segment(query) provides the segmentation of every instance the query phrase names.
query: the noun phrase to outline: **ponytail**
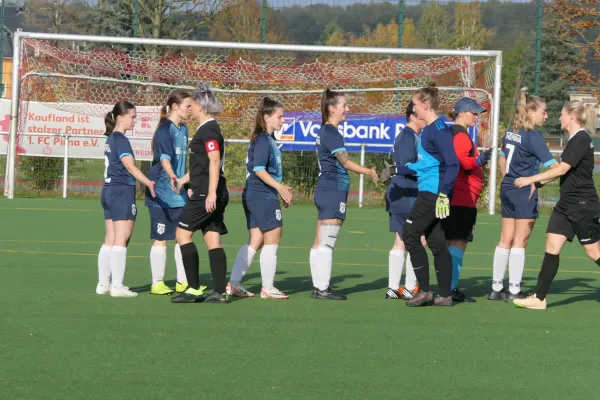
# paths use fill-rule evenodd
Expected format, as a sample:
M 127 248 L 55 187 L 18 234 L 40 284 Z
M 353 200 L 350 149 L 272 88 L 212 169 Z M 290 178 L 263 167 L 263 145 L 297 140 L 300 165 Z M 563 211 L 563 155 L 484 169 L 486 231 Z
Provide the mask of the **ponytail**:
M 265 116 L 271 116 L 278 108 L 283 108 L 283 104 L 276 100 L 272 99 L 268 97 L 264 97 L 261 102 L 257 111 L 255 121 L 255 125 L 250 141 L 254 142 L 259 135 L 264 131 L 266 131 L 266 127 Z
M 169 96 L 165 105 L 162 106 L 160 110 L 160 116 L 159 121 L 157 125 L 157 129 L 167 120 L 173 110 L 172 106 L 175 104 L 181 105 L 185 99 L 191 97 L 189 93 L 183 90 L 174 90 Z M 151 149 L 153 152 L 154 139 L 154 135 L 151 142 Z
M 105 116 L 105 127 L 106 129 L 104 135 L 108 136 L 115 130 L 117 117 L 126 115 L 131 109 L 135 109 L 135 106 L 131 102 L 127 101 L 120 101 L 115 104 L 112 111 L 108 112 Z M 122 132 L 123 134 L 126 132 Z
M 513 128 L 516 132 L 521 129 L 528 131 L 534 130 L 534 125 L 529 115 L 529 111 L 536 111 L 540 105 L 544 103 L 543 99 L 537 96 L 529 95 L 526 87 L 522 88 L 520 93 L 516 112 L 513 123 Z
M 323 92 L 321 99 L 321 105 L 322 123 L 323 125 L 328 121 L 330 116 L 329 113 L 329 107 L 337 105 L 340 97 L 345 96 L 340 92 L 333 91 L 328 88 Z
M 448 119 L 451 121 L 455 121 L 458 116 L 458 113 L 455 111 L 453 110 L 447 114 Z

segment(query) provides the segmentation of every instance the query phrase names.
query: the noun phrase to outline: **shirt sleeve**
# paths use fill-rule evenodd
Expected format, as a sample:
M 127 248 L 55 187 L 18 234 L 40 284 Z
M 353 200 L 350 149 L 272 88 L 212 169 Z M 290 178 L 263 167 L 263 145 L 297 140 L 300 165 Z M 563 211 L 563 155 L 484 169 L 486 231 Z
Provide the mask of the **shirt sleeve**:
M 536 131 L 529 132 L 529 138 L 530 150 L 533 155 L 545 166 L 543 167 L 548 167 L 556 162 L 556 161 L 550 152 L 545 143 L 543 137 L 540 133 Z
M 321 139 L 321 143 L 327 150 L 331 152 L 331 154 L 335 154 L 338 152 L 346 150 L 342 135 L 337 132 L 336 130 L 332 129 L 328 129 L 327 134 Z
M 452 191 L 459 169 L 459 162 L 455 153 L 452 134 L 448 129 L 443 131 L 440 131 L 435 135 L 436 145 L 441 155 L 443 160 L 446 165 L 446 169 L 443 182 L 440 183 L 440 192 L 447 195 Z
M 564 162 L 573 168 L 578 165 L 589 150 L 591 142 L 591 138 L 587 135 L 577 135 L 570 140 L 567 145 L 561 156 L 561 161 Z
M 120 159 L 126 156 L 132 156 L 133 158 L 133 151 L 130 143 L 128 139 L 124 136 L 119 136 L 115 143 L 116 149 L 117 154 L 119 158 Z
M 209 153 L 216 151 L 220 152 L 221 150 L 219 143 L 219 139 L 217 135 L 213 130 L 207 129 L 206 134 L 202 137 L 206 152 Z
M 175 156 L 173 141 L 169 130 L 161 127 L 156 132 L 154 138 L 154 154 L 157 154 L 161 160 L 164 159 L 171 161 Z
M 255 141 L 254 148 L 254 165 L 253 172 L 264 170 L 266 169 L 269 158 L 271 148 L 267 137 L 263 136 L 258 136 Z
M 459 162 L 463 169 L 468 171 L 478 167 L 476 157 L 470 157 L 469 155 L 473 147 L 473 143 L 468 135 L 464 133 L 459 133 L 454 136 L 453 140 L 455 152 Z

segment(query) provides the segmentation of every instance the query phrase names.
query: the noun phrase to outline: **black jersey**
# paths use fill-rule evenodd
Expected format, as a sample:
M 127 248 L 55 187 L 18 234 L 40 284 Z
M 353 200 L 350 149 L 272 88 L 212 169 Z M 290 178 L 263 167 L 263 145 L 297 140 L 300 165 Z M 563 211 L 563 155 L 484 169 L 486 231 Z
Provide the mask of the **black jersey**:
M 190 154 L 190 185 L 194 196 L 204 197 L 208 195 L 209 181 L 209 160 L 208 153 L 215 151 L 220 152 L 220 175 L 217 190 L 217 196 L 219 197 L 225 192 L 226 186 L 226 181 L 224 173 L 224 165 L 225 143 L 220 127 L 214 119 L 210 119 L 199 126 L 189 146 Z
M 557 206 L 567 210 L 572 206 L 584 202 L 598 201 L 598 196 L 595 187 L 593 178 L 594 162 L 594 148 L 592 140 L 589 134 L 584 130 L 580 130 L 571 137 L 568 142 L 566 147 L 561 155 L 561 161 L 570 165 L 571 169 L 564 175 L 560 179 L 560 199 Z

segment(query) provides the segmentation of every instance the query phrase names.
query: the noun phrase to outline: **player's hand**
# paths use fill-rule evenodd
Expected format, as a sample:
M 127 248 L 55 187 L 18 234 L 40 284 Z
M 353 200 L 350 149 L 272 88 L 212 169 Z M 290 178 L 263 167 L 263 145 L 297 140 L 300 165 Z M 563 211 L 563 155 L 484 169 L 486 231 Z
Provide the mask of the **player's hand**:
M 528 177 L 520 177 L 522 178 L 518 178 L 514 181 L 514 185 L 518 188 L 522 188 L 531 185 L 532 182 L 530 182 Z
M 450 215 L 450 211 L 449 200 L 446 194 L 440 193 L 438 196 L 436 203 L 436 217 L 440 219 L 444 219 Z
M 287 206 L 291 205 L 292 197 L 292 191 L 291 193 L 292 188 L 286 185 L 280 184 L 277 188 L 277 190 L 282 199 Z
M 216 208 L 216 193 L 211 193 L 206 197 L 205 206 L 206 210 L 208 213 L 212 213 Z
M 530 199 L 532 198 L 534 194 L 537 189 L 535 185 L 535 184 L 532 183 L 530 186 L 531 186 L 530 193 L 528 200 L 532 200 Z
M 481 153 L 476 159 L 476 161 L 477 165 L 481 167 L 487 165 L 487 164 L 490 160 L 492 155 L 493 148 L 489 148 Z
M 379 179 L 381 182 L 385 182 L 389 180 L 392 177 L 396 175 L 396 171 L 397 171 L 396 165 L 386 165 L 386 166 L 382 171 L 380 176 Z
M 191 198 L 193 193 L 192 189 L 190 187 L 187 191 L 188 198 Z
M 155 182 L 153 181 L 149 181 L 147 185 L 148 188 L 150 192 L 152 197 L 154 198 L 156 197 L 155 188 Z
M 375 168 L 371 168 L 373 169 L 370 169 L 369 176 L 372 180 L 375 184 L 376 183 L 380 180 L 379 179 L 377 172 Z
M 172 186 L 174 184 L 175 186 L 174 191 L 178 194 L 180 193 L 185 183 L 183 182 L 182 178 L 176 178 L 175 182 L 172 182 Z
M 177 189 L 177 176 L 174 175 L 170 177 L 171 185 L 173 191 L 177 193 L 181 192 L 178 190 Z

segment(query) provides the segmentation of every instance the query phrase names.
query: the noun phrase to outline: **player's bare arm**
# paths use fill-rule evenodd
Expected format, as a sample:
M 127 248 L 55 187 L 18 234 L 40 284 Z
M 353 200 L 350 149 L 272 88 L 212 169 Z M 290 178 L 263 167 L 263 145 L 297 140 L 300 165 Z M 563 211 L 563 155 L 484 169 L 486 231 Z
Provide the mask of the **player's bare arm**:
M 335 156 L 339 163 L 345 168 L 356 173 L 366 175 L 370 177 L 376 184 L 379 178 L 375 169 L 371 169 L 363 167 L 353 161 L 349 160 L 348 154 L 346 150 L 343 150 L 336 153 L 335 152 Z

